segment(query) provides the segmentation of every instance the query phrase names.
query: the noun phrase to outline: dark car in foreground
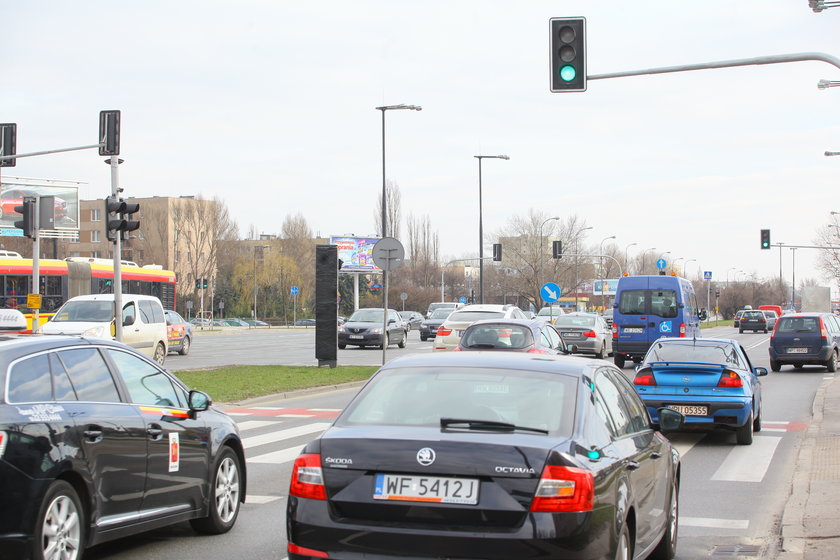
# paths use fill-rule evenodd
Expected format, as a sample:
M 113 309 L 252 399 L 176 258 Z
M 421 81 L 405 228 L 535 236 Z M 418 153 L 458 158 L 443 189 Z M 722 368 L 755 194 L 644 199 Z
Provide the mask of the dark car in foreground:
M 340 560 L 371 558 L 530 560 L 564 558 L 589 559 L 674 558 L 677 538 L 680 456 L 665 437 L 653 428 L 646 409 L 631 385 L 617 368 L 602 361 L 507 352 L 449 352 L 401 357 L 387 363 L 369 381 L 325 433 L 305 446 L 293 465 L 286 519 L 289 560 L 328 558 Z M 679 428 L 683 416 L 674 410 L 662 410 L 659 419 L 664 428 Z
M 828 372 L 837 372 L 838 355 L 840 355 L 840 321 L 837 316 L 827 313 L 800 313 L 780 317 L 771 336 L 769 349 L 771 370 L 775 372 L 780 371 L 782 365 L 791 365 L 798 369 L 806 365 L 824 366 Z
M 431 338 L 435 338 L 437 334 L 438 329 L 449 316 L 453 312 L 453 308 L 440 308 L 432 311 L 429 317 L 422 322 L 420 328 L 420 337 L 421 341 L 425 341 Z
M 383 348 L 395 343 L 401 348 L 405 348 L 407 336 L 406 326 L 399 314 L 394 309 L 387 309 L 387 323 L 385 323 L 385 314 L 383 308 L 363 308 L 355 311 L 344 325 L 338 326 L 337 341 L 338 349 L 343 349 L 350 345 L 365 347 L 371 346 L 379 348 Z M 383 335 L 383 324 L 387 324 L 386 331 Z
M 541 319 L 511 319 L 501 320 L 492 319 L 475 322 L 464 331 L 456 351 L 469 351 L 473 350 L 490 351 L 506 351 L 525 352 L 539 354 L 568 354 L 576 351 L 577 347 L 571 344 L 567 347 L 554 326 Z
M 735 431 L 737 444 L 752 444 L 753 432 L 760 431 L 763 408 L 760 377 L 768 374 L 766 367 L 753 367 L 744 348 L 736 340 L 716 339 L 659 338 L 650 348 L 642 364 L 637 368 L 634 384 L 655 423 L 658 419 L 658 411 L 664 408 L 674 409 L 685 415 L 685 429 L 708 430 L 723 429 Z
M 109 340 L 59 336 L 39 337 L 3 337 L 0 341 L 0 490 L 5 505 L 0 510 L 0 558 L 80 560 L 89 546 L 188 520 L 196 531 L 212 534 L 224 533 L 233 527 L 246 494 L 245 455 L 236 425 L 230 417 L 212 407 L 208 394 L 192 391 L 158 365 L 125 345 Z

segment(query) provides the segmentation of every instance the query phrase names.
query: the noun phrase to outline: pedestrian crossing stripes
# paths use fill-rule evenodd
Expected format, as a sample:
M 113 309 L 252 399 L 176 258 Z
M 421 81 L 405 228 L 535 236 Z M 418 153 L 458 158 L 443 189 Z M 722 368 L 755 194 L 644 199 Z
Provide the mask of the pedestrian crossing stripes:
M 290 418 L 316 418 L 331 419 L 337 417 L 341 409 L 301 408 L 258 407 L 243 407 L 224 410 L 228 415 L 235 416 L 252 416 Z

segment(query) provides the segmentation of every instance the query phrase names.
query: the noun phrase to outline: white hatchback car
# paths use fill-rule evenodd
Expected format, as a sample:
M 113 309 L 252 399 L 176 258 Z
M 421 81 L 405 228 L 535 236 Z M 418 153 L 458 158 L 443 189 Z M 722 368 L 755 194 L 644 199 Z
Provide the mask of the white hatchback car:
M 461 336 L 466 328 L 477 321 L 487 319 L 526 319 L 525 315 L 517 306 L 511 305 L 489 304 L 471 304 L 463 307 L 451 313 L 438 330 L 434 342 L 433 351 L 451 351 L 459 345 Z
M 164 363 L 168 349 L 168 336 L 163 307 L 159 299 L 153 296 L 130 294 L 122 294 L 122 307 L 123 343 L 150 357 L 160 364 Z M 42 334 L 77 335 L 98 338 L 114 339 L 114 294 L 79 295 L 69 299 L 41 329 Z

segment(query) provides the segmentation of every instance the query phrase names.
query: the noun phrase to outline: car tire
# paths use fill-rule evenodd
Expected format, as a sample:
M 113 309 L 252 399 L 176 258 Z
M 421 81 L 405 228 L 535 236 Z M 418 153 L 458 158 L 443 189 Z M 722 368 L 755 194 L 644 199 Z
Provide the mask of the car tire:
M 338 349 L 342 349 L 342 350 L 346 348 L 346 344 L 338 344 Z
M 825 365 L 827 372 L 837 372 L 837 364 L 838 354 L 837 350 L 833 350 L 831 354 Z
M 759 408 L 759 411 L 753 422 L 753 432 L 760 432 L 762 428 L 762 422 L 761 418 L 762 412 L 761 408 Z
M 596 359 L 604 359 L 605 354 L 603 344 L 596 353 L 595 356 Z
M 678 529 L 679 507 L 679 489 L 678 482 L 675 480 L 671 487 L 666 520 L 666 530 L 656 547 L 652 552 L 649 558 L 656 560 L 673 560 L 676 554 Z
M 86 539 L 85 530 L 86 525 L 84 511 L 76 490 L 67 482 L 63 480 L 56 480 L 48 488 L 41 505 L 35 525 L 31 557 L 35 560 L 46 560 L 45 552 L 49 549 L 52 553 L 49 558 L 57 557 L 68 560 L 81 560 L 84 552 L 84 544 Z
M 401 339 L 399 343 L 398 344 L 398 348 L 406 348 L 407 332 Z
M 422 341 L 427 341 L 428 337 L 426 337 L 422 335 L 420 337 L 421 342 Z
M 206 534 L 220 534 L 228 532 L 236 522 L 241 504 L 240 498 L 242 469 L 239 457 L 230 447 L 225 446 L 219 453 L 209 491 L 210 495 L 208 513 L 206 517 L 190 520 L 191 527 L 198 532 Z
M 768 329 L 764 329 L 763 332 L 765 334 L 769 333 L 768 332 Z
M 181 355 L 187 355 L 189 352 L 191 342 L 189 336 L 187 336 L 183 339 L 182 344 L 180 350 L 177 352 Z
M 781 363 L 778 361 L 770 359 L 770 367 L 773 372 L 779 372 L 781 367 Z
M 744 330 L 743 329 L 739 329 L 739 334 L 743 334 Z
M 614 355 L 614 362 L 616 366 L 620 369 L 624 368 L 626 356 L 616 353 Z
M 166 346 L 160 341 L 156 346 L 153 358 L 159 365 L 163 365 L 167 354 Z
M 736 430 L 736 440 L 738 445 L 748 445 L 752 444 L 753 438 L 753 413 L 752 410 L 746 422 Z
M 622 527 L 617 536 L 616 547 L 615 560 L 631 560 L 633 557 L 633 548 L 628 527 L 626 521 L 622 525 Z

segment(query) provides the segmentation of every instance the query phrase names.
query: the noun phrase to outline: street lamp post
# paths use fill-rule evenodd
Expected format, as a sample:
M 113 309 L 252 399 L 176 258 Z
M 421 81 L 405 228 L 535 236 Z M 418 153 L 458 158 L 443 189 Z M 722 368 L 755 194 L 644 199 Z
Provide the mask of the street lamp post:
M 604 282 L 603 255 L 603 243 L 607 240 L 612 239 L 616 239 L 616 235 L 612 235 L 604 238 L 600 243 L 599 250 L 599 258 L 600 262 L 599 269 L 599 274 L 601 285 L 601 304 L 602 310 L 605 309 Z
M 737 267 L 733 267 L 728 270 L 727 269 L 726 281 L 727 287 L 729 283 L 729 273 L 734 270 L 737 270 Z
M 676 272 L 677 264 L 677 262 L 681 260 L 686 260 L 682 257 L 679 257 L 675 259 L 674 260 L 671 267 L 671 269 L 672 273 Z
M 594 226 L 589 226 L 581 229 L 575 237 L 575 283 L 574 287 L 575 295 L 575 311 L 578 311 L 578 298 L 579 268 L 579 237 L 581 233 L 585 231 L 594 229 Z
M 479 251 L 478 255 L 479 259 L 479 302 L 483 304 L 484 302 L 483 249 L 483 228 L 482 205 L 482 159 L 497 159 L 510 160 L 509 156 L 505 155 L 477 155 L 473 157 L 478 158 L 479 182 Z
M 625 249 L 625 268 L 629 275 L 628 251 L 631 246 L 639 245 L 637 244 L 639 243 L 635 242 L 627 245 Z
M 542 273 L 543 263 L 543 234 L 542 234 L 544 225 L 549 221 L 556 220 L 560 220 L 560 217 L 555 216 L 544 220 L 540 226 L 539 232 L 540 240 L 539 247 L 538 264 L 539 270 L 537 274 L 536 282 L 538 294 L 540 294 L 541 286 Z
M 836 156 L 840 155 L 840 152 L 829 151 L 825 151 L 824 155 L 828 157 L 832 156 Z
M 257 277 L 256 264 L 257 260 L 256 257 L 258 248 L 263 250 L 269 249 L 269 245 L 263 245 L 259 246 L 255 245 L 254 248 L 254 257 L 253 261 L 254 265 L 254 302 L 253 311 L 254 327 L 256 327 L 257 313 Z
M 644 272 L 646 268 L 646 264 L 645 257 L 647 252 L 656 250 L 656 247 L 652 247 L 647 249 L 642 252 L 642 271 Z

